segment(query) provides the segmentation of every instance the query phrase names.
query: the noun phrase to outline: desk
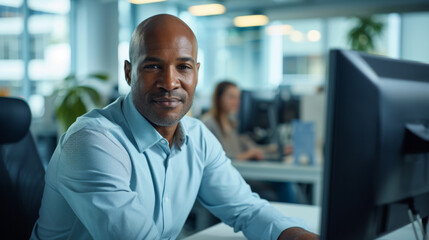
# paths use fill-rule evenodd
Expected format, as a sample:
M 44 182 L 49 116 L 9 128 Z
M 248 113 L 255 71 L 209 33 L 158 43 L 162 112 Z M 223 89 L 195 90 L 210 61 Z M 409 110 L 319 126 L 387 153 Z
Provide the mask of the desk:
M 274 207 L 284 214 L 288 216 L 299 217 L 306 221 L 308 226 L 311 231 L 318 233 L 319 231 L 319 226 L 320 218 L 321 214 L 320 207 L 311 205 L 290 204 L 284 203 L 280 203 L 270 202 Z M 223 223 L 220 223 L 215 225 L 200 232 L 185 238 L 185 240 L 198 240 L 202 239 L 207 240 L 216 240 L 220 239 L 225 240 L 237 240 L 246 239 L 242 233 L 243 232 L 234 233 L 232 228 L 227 225 Z
M 287 164 L 279 162 L 258 162 L 240 161 L 236 160 L 232 161 L 232 165 L 238 170 L 244 179 L 253 180 L 271 181 L 286 182 L 291 182 L 308 183 L 313 185 L 313 203 L 319 206 L 321 201 L 322 185 L 322 168 L 320 165 L 304 166 L 300 166 L 291 164 Z
M 272 202 L 271 204 L 277 209 L 284 214 L 288 216 L 298 217 L 303 219 L 306 221 L 310 231 L 320 234 L 320 225 L 321 211 L 319 206 L 301 205 L 297 204 L 277 203 Z M 244 240 L 246 239 L 242 233 L 243 232 L 234 233 L 232 228 L 227 225 L 223 223 L 220 223 L 215 225 L 200 232 L 185 238 L 185 240 L 198 240 L 202 239 L 207 240 Z M 402 228 L 377 239 L 375 240 L 398 240 L 413 239 L 414 235 L 411 224 L 410 224 Z

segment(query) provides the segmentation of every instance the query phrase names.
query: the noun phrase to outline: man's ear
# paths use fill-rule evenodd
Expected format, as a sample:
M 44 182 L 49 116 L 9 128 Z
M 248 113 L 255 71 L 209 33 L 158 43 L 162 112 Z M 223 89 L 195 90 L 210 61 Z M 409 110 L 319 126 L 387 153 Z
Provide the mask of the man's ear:
M 131 63 L 127 60 L 125 60 L 124 63 L 124 68 L 125 78 L 129 86 L 131 86 Z
M 198 61 L 196 67 L 197 69 L 196 73 L 197 71 L 197 78 L 196 76 L 197 82 L 198 84 L 199 74 L 200 64 Z

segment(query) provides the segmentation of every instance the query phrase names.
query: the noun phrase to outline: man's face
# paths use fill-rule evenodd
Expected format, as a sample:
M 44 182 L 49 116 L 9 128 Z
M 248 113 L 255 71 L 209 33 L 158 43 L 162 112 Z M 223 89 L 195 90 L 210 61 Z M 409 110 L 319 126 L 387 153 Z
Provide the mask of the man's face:
M 171 126 L 177 123 L 189 110 L 192 104 L 195 89 L 197 82 L 199 65 L 196 58 L 197 52 L 192 37 L 186 34 L 176 33 L 170 33 L 146 34 L 144 42 L 139 50 L 140 54 L 132 64 L 129 82 L 134 105 L 141 114 L 153 124 L 157 126 Z

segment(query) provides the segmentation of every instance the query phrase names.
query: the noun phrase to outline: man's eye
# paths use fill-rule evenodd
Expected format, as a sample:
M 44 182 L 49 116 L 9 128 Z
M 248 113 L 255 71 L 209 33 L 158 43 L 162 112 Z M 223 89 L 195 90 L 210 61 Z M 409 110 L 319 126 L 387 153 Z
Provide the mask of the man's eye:
M 144 69 L 160 69 L 160 66 L 155 64 L 148 64 L 150 65 L 146 65 L 145 64 Z
M 192 69 L 190 66 L 186 65 L 180 65 L 179 64 L 178 69 L 183 70 Z

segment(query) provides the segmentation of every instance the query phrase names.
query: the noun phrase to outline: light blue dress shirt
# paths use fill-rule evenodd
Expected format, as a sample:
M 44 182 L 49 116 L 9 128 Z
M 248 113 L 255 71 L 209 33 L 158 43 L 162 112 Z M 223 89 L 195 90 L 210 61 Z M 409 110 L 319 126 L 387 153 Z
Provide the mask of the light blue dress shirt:
M 251 190 L 226 156 L 220 144 L 212 134 L 199 120 L 187 117 L 181 120 L 171 149 L 168 143 L 136 109 L 132 103 L 131 96 L 121 97 L 103 110 L 93 110 L 78 119 L 61 139 L 50 161 L 46 175 L 46 183 L 39 218 L 34 227 L 31 239 L 125 239 L 129 240 L 144 239 L 175 239 L 180 232 L 197 197 L 206 208 L 236 231 L 242 231 L 248 239 L 276 239 L 284 229 L 294 226 L 305 226 L 301 220 L 283 216 Z

